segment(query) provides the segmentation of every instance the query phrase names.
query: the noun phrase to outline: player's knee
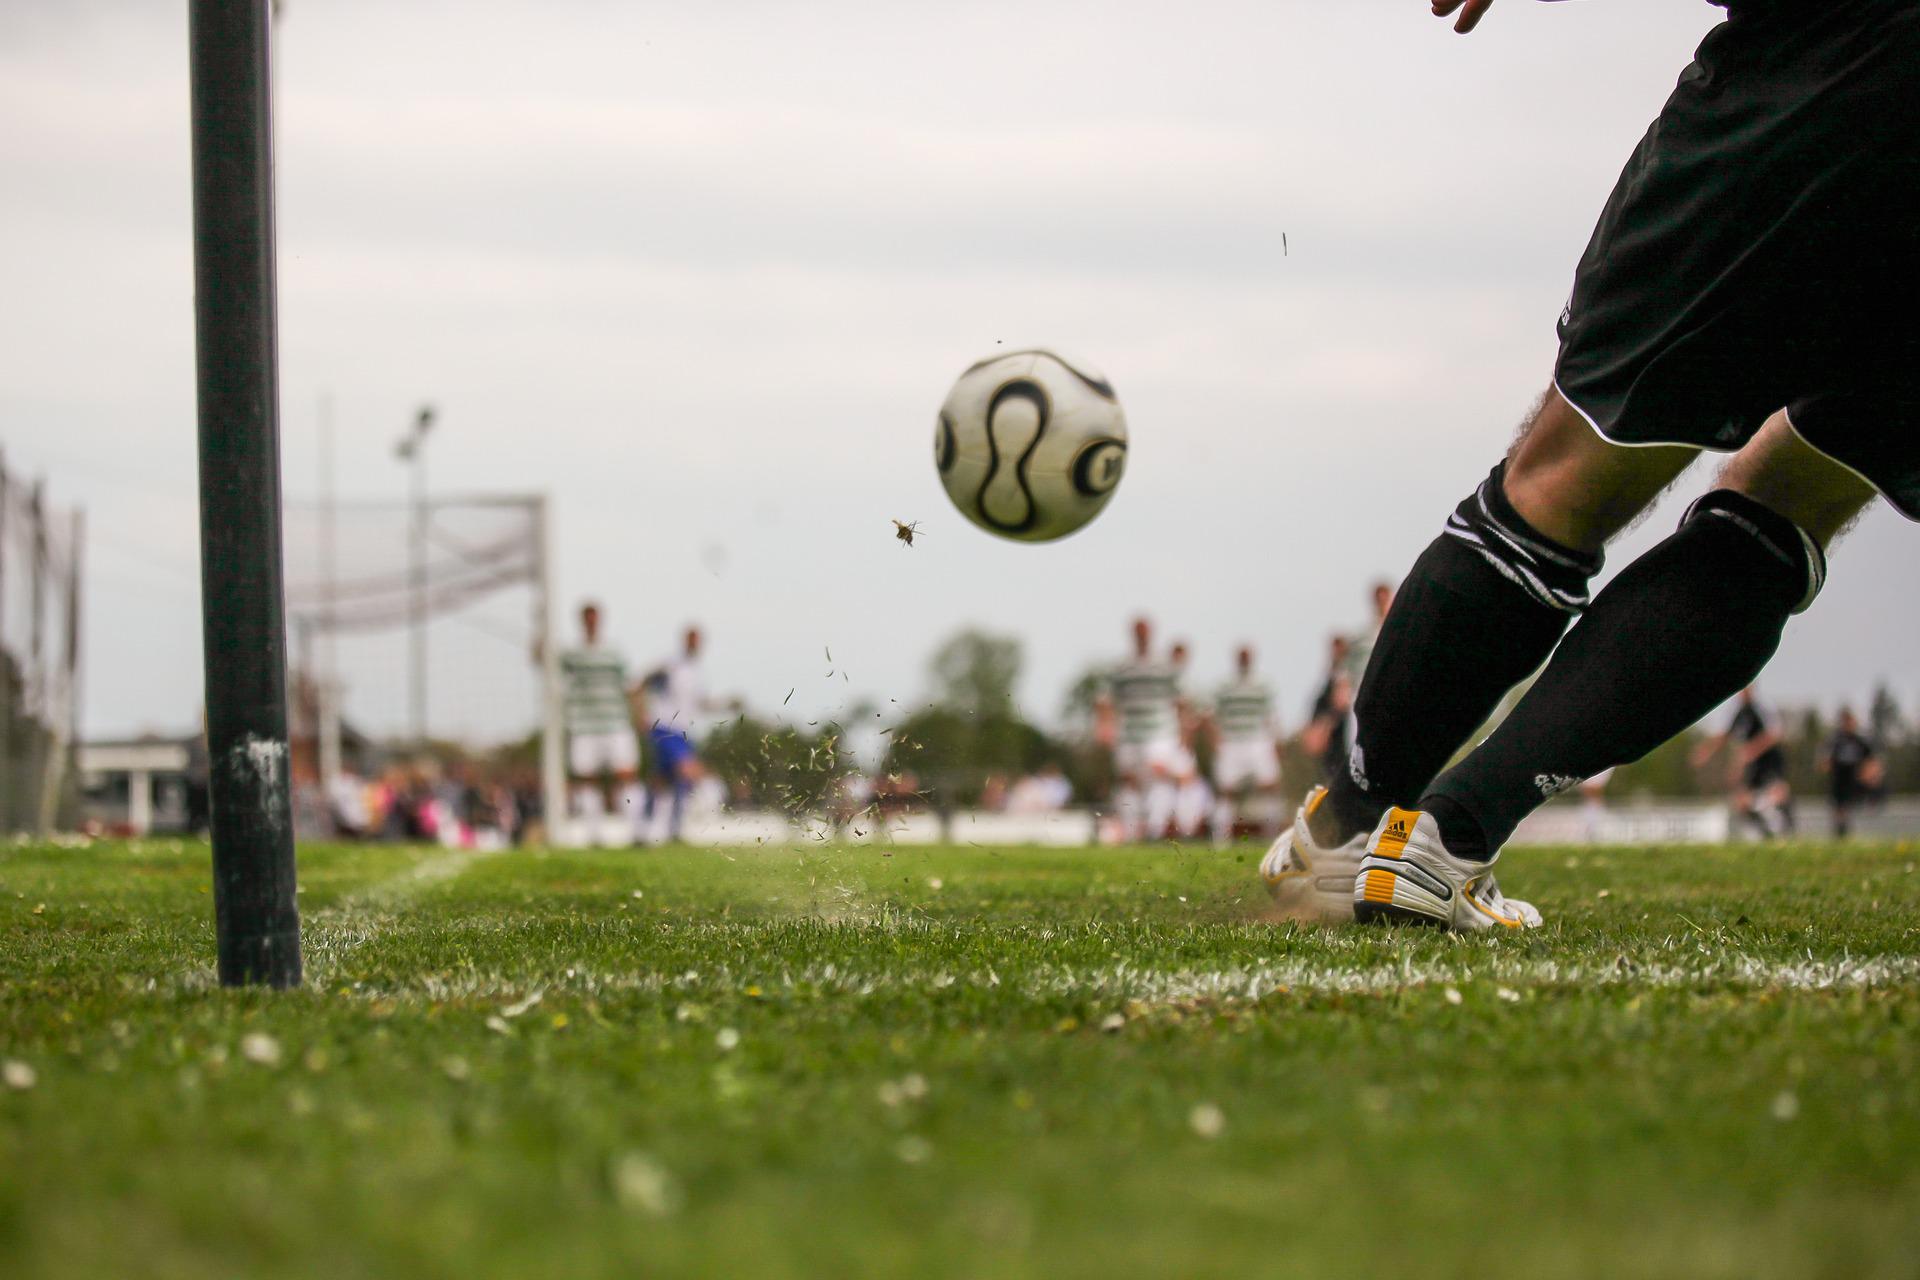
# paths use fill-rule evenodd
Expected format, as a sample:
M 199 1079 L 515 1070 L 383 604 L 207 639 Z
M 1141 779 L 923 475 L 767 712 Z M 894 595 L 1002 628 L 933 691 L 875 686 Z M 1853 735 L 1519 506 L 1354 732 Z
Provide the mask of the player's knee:
M 1689 507 L 1681 522 L 1682 527 L 1706 520 L 1717 520 L 1748 538 L 1782 566 L 1798 595 L 1791 612 L 1797 614 L 1810 607 L 1826 578 L 1826 558 L 1820 542 L 1799 524 L 1745 493 L 1724 488 L 1707 493 Z
M 1603 557 L 1597 552 L 1583 552 L 1565 546 L 1540 533 L 1516 511 L 1506 495 L 1503 482 L 1510 463 L 1505 460 L 1492 470 L 1486 480 L 1458 506 L 1446 522 L 1445 535 L 1470 548 L 1480 559 L 1543 606 L 1572 615 L 1583 611 L 1589 600 L 1589 581 L 1601 568 Z
M 1503 482 L 1504 497 L 1541 535 L 1580 552 L 1593 553 L 1634 521 L 1691 461 L 1695 451 L 1683 448 L 1622 448 L 1603 439 L 1580 413 L 1557 392 L 1551 389 L 1516 441 L 1509 455 Z
M 1794 429 L 1785 411 L 1771 418 L 1745 447 L 1729 460 L 1720 477 L 1720 487 L 1737 492 L 1802 529 L 1825 550 L 1877 494 L 1865 480 L 1807 444 Z

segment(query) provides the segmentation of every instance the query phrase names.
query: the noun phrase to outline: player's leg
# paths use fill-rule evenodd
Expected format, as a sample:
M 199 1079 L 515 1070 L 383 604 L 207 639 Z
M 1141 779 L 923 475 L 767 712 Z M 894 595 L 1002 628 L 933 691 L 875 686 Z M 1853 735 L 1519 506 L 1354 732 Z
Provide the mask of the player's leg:
M 633 840 L 636 844 L 644 831 L 647 797 L 637 767 L 614 772 L 615 803 L 619 813 L 626 821 Z
M 1136 744 L 1120 743 L 1113 748 L 1116 780 L 1113 799 L 1120 843 L 1128 844 L 1140 842 L 1144 831 L 1144 792 L 1143 781 L 1144 763 L 1141 750 Z
M 1833 787 L 1830 792 L 1832 824 L 1832 833 L 1835 839 L 1845 840 L 1850 836 L 1851 830 L 1853 799 L 1850 788 Z
M 1775 650 L 1788 618 L 1809 606 L 1825 579 L 1825 549 L 1876 494 L 1864 480 L 1805 444 L 1778 413 L 1727 466 L 1720 487 L 1691 506 L 1677 532 L 1629 566 L 1598 597 L 1508 719 L 1469 757 L 1437 779 L 1419 806 L 1434 817 L 1450 854 L 1470 859 L 1491 857 L 1526 814 L 1549 796 L 1605 768 L 1642 757 L 1751 683 Z
M 1213 765 L 1214 803 L 1209 819 L 1212 841 L 1216 847 L 1223 847 L 1230 842 L 1243 798 L 1246 780 L 1243 774 L 1240 743 L 1233 741 L 1221 741 L 1216 743 Z
M 670 841 L 678 841 L 682 838 L 683 826 L 689 801 L 704 772 L 689 737 L 677 734 L 679 753 L 672 770 L 671 805 L 667 836 Z
M 599 733 L 575 732 L 569 735 L 568 748 L 569 791 L 573 816 L 580 822 L 578 838 L 589 844 L 596 843 L 599 824 L 604 812 L 604 796 L 600 786 L 602 773 L 606 765 L 606 755 Z
M 1330 800 L 1312 814 L 1312 835 L 1322 846 L 1335 846 L 1372 827 L 1389 806 L 1410 804 L 1514 685 L 1538 668 L 1587 601 L 1589 580 L 1602 566 L 1602 547 L 1660 494 L 1694 458 L 1696 450 L 1675 447 L 1625 448 L 1605 442 L 1555 389 L 1547 392 L 1507 459 L 1457 507 L 1401 585 L 1373 651 L 1355 702 L 1355 739 L 1348 766 L 1332 778 Z
M 610 730 L 596 735 L 596 780 L 602 770 L 611 778 L 612 811 L 626 822 L 631 838 L 637 840 L 645 806 L 645 794 L 639 779 L 640 754 L 636 735 L 631 728 Z M 593 816 L 596 837 L 598 837 L 599 815 L 597 811 Z
M 1758 830 L 1760 835 L 1764 836 L 1764 829 L 1760 827 L 1753 794 L 1741 779 L 1730 782 L 1729 805 L 1736 833 L 1744 839 L 1749 827 Z
M 1176 742 L 1160 741 L 1149 745 L 1146 752 L 1145 837 L 1149 842 L 1166 839 L 1175 816 L 1179 785 L 1176 768 L 1180 748 Z
M 1282 775 L 1278 744 L 1271 740 L 1263 740 L 1255 745 L 1250 763 L 1252 770 L 1252 800 L 1258 807 L 1258 831 L 1262 838 L 1270 839 L 1277 835 L 1284 816 L 1284 802 L 1282 796 Z
M 1780 833 L 1783 837 L 1790 837 L 1797 834 L 1797 818 L 1791 780 L 1783 773 L 1776 782 L 1771 794 L 1779 823 Z
M 649 765 L 645 786 L 646 802 L 644 820 L 639 829 L 639 839 L 645 844 L 658 846 L 671 839 L 673 799 L 676 782 L 675 772 L 678 759 L 672 732 L 656 725 L 648 730 Z

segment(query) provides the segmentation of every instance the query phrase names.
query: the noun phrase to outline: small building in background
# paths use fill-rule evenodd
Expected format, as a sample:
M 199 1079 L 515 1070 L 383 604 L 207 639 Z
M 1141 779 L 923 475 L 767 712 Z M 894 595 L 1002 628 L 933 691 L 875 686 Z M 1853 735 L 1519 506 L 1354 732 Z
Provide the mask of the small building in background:
M 208 774 L 204 744 L 198 734 L 177 736 L 145 735 L 138 738 L 81 743 L 76 754 L 81 786 L 81 815 L 84 829 L 112 835 L 186 834 L 206 829 Z

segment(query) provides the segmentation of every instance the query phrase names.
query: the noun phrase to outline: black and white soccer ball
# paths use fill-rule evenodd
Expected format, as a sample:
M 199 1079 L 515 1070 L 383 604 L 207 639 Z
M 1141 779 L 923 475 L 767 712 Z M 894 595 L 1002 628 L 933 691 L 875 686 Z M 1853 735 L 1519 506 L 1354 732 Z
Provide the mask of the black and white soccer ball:
M 1124 413 L 1111 386 L 1099 373 L 1046 350 L 1023 350 L 986 358 L 961 375 L 940 411 L 935 438 L 935 460 L 948 496 L 965 516 L 987 531 L 1010 539 L 1039 542 L 1061 538 L 1085 526 L 1108 504 L 1124 473 L 1129 439 Z

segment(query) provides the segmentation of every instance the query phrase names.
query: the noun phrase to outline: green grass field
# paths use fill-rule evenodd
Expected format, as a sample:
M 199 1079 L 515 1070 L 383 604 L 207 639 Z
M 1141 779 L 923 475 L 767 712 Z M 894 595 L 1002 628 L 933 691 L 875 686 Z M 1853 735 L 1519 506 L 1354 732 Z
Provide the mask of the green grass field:
M 1503 864 L 1503 883 L 1547 912 L 1549 927 L 1527 937 L 1457 938 L 1421 931 L 1324 930 L 1263 922 L 1252 850 L 1083 852 L 978 849 L 462 855 L 392 848 L 312 848 L 301 854 L 309 985 L 297 994 L 229 993 L 214 988 L 206 848 L 155 843 L 0 851 L 0 1274 L 8 1276 L 952 1276 L 1271 1275 L 1912 1276 L 1920 1271 L 1920 876 L 1907 846 L 1518 851 Z

